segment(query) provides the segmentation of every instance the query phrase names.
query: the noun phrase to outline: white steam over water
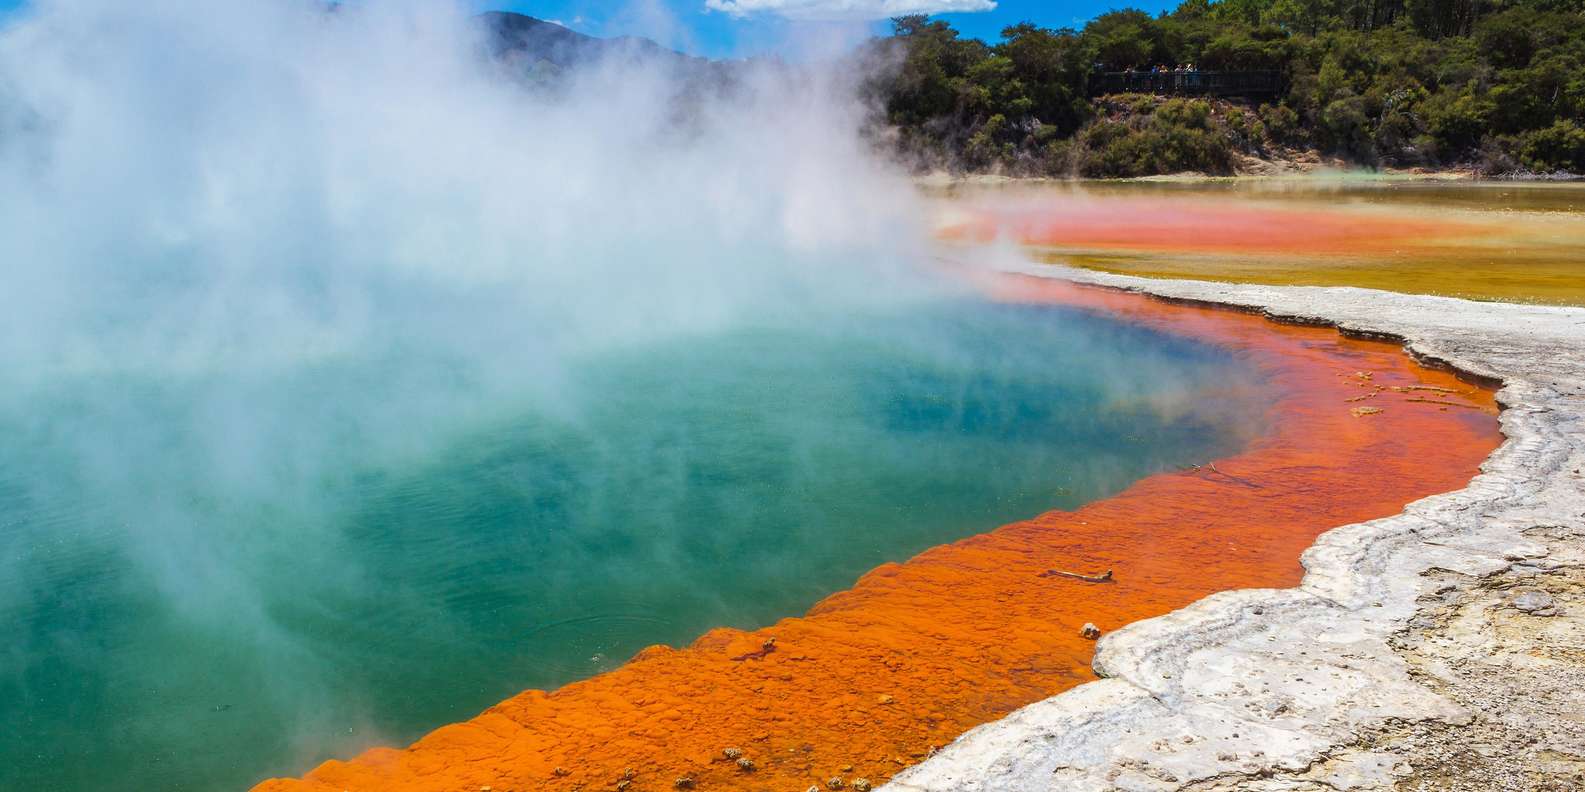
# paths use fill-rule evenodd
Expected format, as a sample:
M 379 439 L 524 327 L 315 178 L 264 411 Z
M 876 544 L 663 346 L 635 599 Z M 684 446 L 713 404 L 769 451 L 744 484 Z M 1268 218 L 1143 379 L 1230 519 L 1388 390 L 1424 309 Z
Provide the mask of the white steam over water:
M 198 408 L 203 441 L 182 463 L 237 488 L 292 487 L 321 475 L 322 443 L 402 443 L 418 423 L 446 420 L 526 390 L 564 402 L 558 378 L 568 355 L 670 334 L 704 332 L 769 314 L 818 318 L 842 311 L 845 302 L 896 299 L 916 216 L 906 183 L 876 164 L 855 135 L 860 111 L 840 83 L 806 71 L 747 70 L 732 92 L 680 101 L 681 82 L 661 63 L 622 63 L 591 70 L 563 91 L 527 90 L 484 59 L 475 21 L 451 3 L 393 0 L 345 6 L 334 12 L 298 0 L 45 0 L 0 37 L 0 260 L 6 285 L 0 315 L 0 399 L 19 410 L 73 379 L 127 377 L 208 389 Z M 308 368 L 385 355 L 445 369 L 412 373 L 411 381 L 368 382 L 380 395 L 346 408 L 278 403 L 270 386 Z M 201 570 L 210 526 L 194 524 L 184 542 L 172 542 L 162 519 L 158 547 L 139 547 L 157 567 Z M 71 437 L 108 469 L 81 472 L 126 481 L 116 437 Z M 337 423 L 335 437 L 279 431 L 307 409 Z M 84 411 L 137 408 L 119 395 Z M 217 604 L 203 585 L 190 593 L 199 608 Z
M 825 324 L 861 305 L 892 304 L 920 293 L 915 202 L 906 180 L 875 162 L 856 133 L 862 113 L 846 82 L 814 70 L 742 66 L 731 88 L 688 83 L 674 62 L 624 60 L 588 68 L 565 85 L 531 86 L 484 56 L 483 32 L 462 5 L 432 0 L 378 0 L 329 9 L 311 0 L 37 0 L 0 31 L 0 280 L 0 500 L 11 515 L 0 535 L 0 622 L 38 628 L 0 651 L 0 704 L 58 698 L 107 712 L 167 689 L 147 667 L 202 684 L 210 656 L 148 658 L 164 639 L 49 628 L 53 619 L 89 623 L 122 607 L 158 612 L 169 635 L 203 634 L 215 657 L 247 657 L 258 688 L 279 693 L 277 720 L 313 719 L 319 685 L 269 592 L 328 578 L 356 586 L 361 571 L 343 560 L 324 490 L 361 465 L 412 458 L 524 406 L 573 416 L 581 399 L 565 376 L 569 361 L 604 350 L 760 321 Z M 62 695 L 36 683 L 62 660 L 99 655 L 98 665 L 124 669 L 103 688 Z M 128 719 L 137 739 L 193 727 L 175 710 L 168 725 Z
M 434 292 L 468 301 L 488 293 L 501 307 L 487 316 L 451 317 L 452 332 L 485 336 L 511 330 L 510 347 L 538 354 L 630 333 L 726 320 L 863 260 L 887 258 L 909 231 L 905 185 L 877 168 L 853 135 L 858 112 L 838 85 L 814 75 L 745 70 L 741 91 L 682 107 L 677 83 L 660 62 L 628 63 L 592 71 L 556 97 L 521 90 L 482 60 L 474 21 L 448 3 L 392 0 L 326 11 L 298 0 L 184 1 L 46 0 L 0 41 L 4 248 L 9 288 L 3 353 L 11 360 L 79 371 L 141 365 L 201 369 L 217 364 L 293 364 L 388 334 L 384 321 L 435 305 Z
M 879 161 L 862 138 L 854 67 L 722 66 L 628 51 L 547 82 L 516 60 L 494 61 L 480 21 L 446 0 L 368 0 L 331 7 L 313 0 L 37 0 L 0 30 L 0 636 L 0 789 L 225 790 L 377 744 L 398 744 L 530 686 L 555 686 L 608 669 L 650 642 L 685 643 L 714 625 L 759 626 L 800 611 L 879 564 L 1052 507 L 1072 508 L 1152 473 L 1235 449 L 1260 407 L 1237 392 L 1249 373 L 1232 354 L 1078 311 L 986 305 L 931 274 L 924 211 L 909 180 Z

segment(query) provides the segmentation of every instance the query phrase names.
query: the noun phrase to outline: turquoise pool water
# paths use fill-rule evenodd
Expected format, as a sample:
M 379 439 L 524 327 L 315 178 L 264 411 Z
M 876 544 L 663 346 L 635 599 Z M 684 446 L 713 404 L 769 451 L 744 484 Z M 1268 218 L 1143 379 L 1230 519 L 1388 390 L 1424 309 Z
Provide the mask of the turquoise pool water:
M 1052 508 L 1070 508 L 1117 491 L 1144 475 L 1232 453 L 1257 431 L 1259 387 L 1249 366 L 1227 352 L 1072 310 L 949 299 L 901 312 L 848 318 L 821 328 L 767 324 L 587 352 L 552 378 L 471 398 L 470 371 L 449 358 L 401 348 L 264 372 L 78 374 L 29 385 L 0 412 L 0 634 L 0 789 L 232 790 L 376 743 L 401 743 L 528 687 L 550 688 L 612 668 L 649 643 L 683 644 L 713 626 L 757 627 L 800 612 L 878 564 Z

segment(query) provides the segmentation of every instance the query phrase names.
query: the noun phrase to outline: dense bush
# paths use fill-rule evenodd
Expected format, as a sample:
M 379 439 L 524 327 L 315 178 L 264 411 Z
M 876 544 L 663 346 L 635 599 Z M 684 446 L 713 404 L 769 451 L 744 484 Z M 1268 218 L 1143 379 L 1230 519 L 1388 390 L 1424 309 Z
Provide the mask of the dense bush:
M 1087 177 L 1127 177 L 1187 171 L 1229 175 L 1233 170 L 1234 148 L 1233 133 L 1225 124 L 1213 123 L 1210 104 L 1203 100 L 1169 99 L 1141 113 L 1130 115 L 1126 121 L 1104 120 L 1085 129 L 1069 153 L 1071 171 Z
M 1275 146 L 1310 147 L 1366 165 L 1476 165 L 1543 172 L 1583 170 L 1577 139 L 1585 117 L 1585 0 L 1185 0 L 1175 11 L 1157 16 L 1130 9 L 1101 14 L 1081 30 L 1011 26 L 997 45 L 959 37 L 949 24 L 917 16 L 894 19 L 894 36 L 877 41 L 876 50 L 894 66 L 870 84 L 898 146 L 922 167 L 1097 175 L 1137 175 L 1188 169 L 1226 173 L 1240 151 L 1259 154 Z M 1090 98 L 1089 83 L 1096 72 L 1188 63 L 1210 70 L 1275 70 L 1284 76 L 1285 88 L 1276 100 L 1238 113 L 1201 102 L 1161 103 L 1159 99 Z
M 1528 131 L 1518 136 L 1516 147 L 1520 164 L 1531 171 L 1542 173 L 1561 171 L 1572 173 L 1585 172 L 1585 129 L 1573 121 L 1558 121 L 1546 128 Z

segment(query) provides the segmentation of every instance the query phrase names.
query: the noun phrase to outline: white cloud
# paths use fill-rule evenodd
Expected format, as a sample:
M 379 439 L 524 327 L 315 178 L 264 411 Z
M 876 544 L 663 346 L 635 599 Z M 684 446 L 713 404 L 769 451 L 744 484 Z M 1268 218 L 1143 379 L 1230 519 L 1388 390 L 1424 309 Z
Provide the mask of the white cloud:
M 997 4 L 996 0 L 705 0 L 705 8 L 738 17 L 764 13 L 773 14 L 792 19 L 807 20 L 878 19 L 908 14 L 955 12 L 977 12 L 994 10 Z

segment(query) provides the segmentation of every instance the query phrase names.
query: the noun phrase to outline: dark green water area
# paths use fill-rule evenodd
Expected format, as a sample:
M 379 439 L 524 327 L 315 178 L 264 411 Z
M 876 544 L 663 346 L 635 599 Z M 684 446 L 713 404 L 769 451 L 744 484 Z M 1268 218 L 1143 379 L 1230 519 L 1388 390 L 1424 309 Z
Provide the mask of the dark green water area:
M 1071 309 L 1002 305 L 958 299 L 811 327 L 758 326 L 592 349 L 524 388 L 479 385 L 468 364 L 398 348 L 354 362 L 333 357 L 271 371 L 83 374 L 30 385 L 0 416 L 0 790 L 231 790 L 375 744 L 401 744 L 529 687 L 551 688 L 613 668 L 647 644 L 683 645 L 713 626 L 758 627 L 802 611 L 877 565 L 1053 508 L 1071 508 L 1119 491 L 1143 476 L 1234 453 L 1260 431 L 1262 383 L 1235 354 Z

